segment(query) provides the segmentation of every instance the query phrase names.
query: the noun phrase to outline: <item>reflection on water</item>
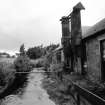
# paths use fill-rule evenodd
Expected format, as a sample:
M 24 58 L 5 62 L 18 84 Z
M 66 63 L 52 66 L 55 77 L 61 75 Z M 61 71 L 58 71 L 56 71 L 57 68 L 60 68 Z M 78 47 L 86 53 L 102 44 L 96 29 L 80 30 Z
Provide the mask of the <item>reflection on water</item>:
M 24 88 L 24 91 L 22 95 L 16 94 L 18 95 L 10 95 L 6 97 L 5 96 L 5 100 L 4 98 L 3 101 L 1 105 L 55 105 L 53 101 L 50 100 L 48 95 L 47 93 L 41 86 L 42 81 L 41 81 L 44 77 L 44 75 L 40 73 L 31 73 L 28 78 L 27 86 Z M 35 68 L 34 71 L 37 71 Z

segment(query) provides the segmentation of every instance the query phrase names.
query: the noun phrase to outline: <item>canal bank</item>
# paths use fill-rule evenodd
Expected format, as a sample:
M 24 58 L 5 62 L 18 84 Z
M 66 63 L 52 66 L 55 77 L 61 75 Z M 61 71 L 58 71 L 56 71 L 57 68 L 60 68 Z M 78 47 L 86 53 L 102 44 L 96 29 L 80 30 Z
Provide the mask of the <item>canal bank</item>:
M 28 78 L 27 82 L 25 86 L 22 90 L 22 94 L 19 93 L 21 93 L 20 91 L 16 94 L 12 94 L 8 96 L 1 100 L 1 104 L 0 105 L 55 105 L 55 104 L 51 99 L 50 101 L 49 96 L 46 91 L 46 89 L 45 91 L 42 87 L 42 81 L 45 77 L 46 76 L 42 73 L 37 71 L 40 71 L 36 69 L 33 70 L 34 73 L 30 73 L 28 76 Z

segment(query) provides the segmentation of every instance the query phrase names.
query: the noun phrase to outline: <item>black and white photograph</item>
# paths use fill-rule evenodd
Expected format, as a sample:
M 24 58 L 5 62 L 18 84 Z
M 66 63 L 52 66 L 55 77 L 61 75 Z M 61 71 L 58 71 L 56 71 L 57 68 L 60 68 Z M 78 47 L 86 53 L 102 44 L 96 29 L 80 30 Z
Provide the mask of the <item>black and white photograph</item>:
M 0 0 L 0 105 L 105 105 L 105 0 Z

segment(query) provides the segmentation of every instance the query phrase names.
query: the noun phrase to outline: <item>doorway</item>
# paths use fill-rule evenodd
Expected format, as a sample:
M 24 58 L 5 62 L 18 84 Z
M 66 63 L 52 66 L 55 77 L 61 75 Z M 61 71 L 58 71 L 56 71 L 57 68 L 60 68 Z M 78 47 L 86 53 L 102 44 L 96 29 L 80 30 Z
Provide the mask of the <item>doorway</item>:
M 101 80 L 104 81 L 105 81 L 105 39 L 103 40 L 101 40 L 100 43 L 100 48 L 101 60 Z

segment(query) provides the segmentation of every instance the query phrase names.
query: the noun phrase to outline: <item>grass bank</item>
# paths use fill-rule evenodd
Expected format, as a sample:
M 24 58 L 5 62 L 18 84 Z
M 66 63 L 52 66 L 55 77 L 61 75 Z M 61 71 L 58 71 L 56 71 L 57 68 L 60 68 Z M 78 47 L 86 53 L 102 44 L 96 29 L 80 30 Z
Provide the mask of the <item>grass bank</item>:
M 69 87 L 69 82 L 64 82 L 63 77 L 62 79 L 62 74 L 64 73 L 63 69 L 62 64 L 52 64 L 51 66 L 50 64 L 49 70 L 51 71 L 55 71 L 53 72 L 44 74 L 46 75 L 45 78 L 44 78 L 42 83 L 43 83 L 42 85 L 45 90 L 47 90 L 48 95 L 49 93 L 49 98 L 57 104 L 55 105 L 63 105 L 67 104 L 65 105 L 70 105 L 72 99 L 72 103 L 74 101 L 72 96 L 69 94 L 69 89 L 68 91 Z
M 13 63 L 2 61 L 4 62 L 0 62 L 0 98 L 4 98 L 6 96 L 10 94 L 15 93 L 15 92 L 18 88 L 22 87 L 27 80 L 27 75 L 29 74 L 17 73 L 18 72 L 27 72 L 31 71 L 32 67 L 31 69 L 30 63 L 30 59 L 26 56 L 19 56 L 18 58 L 14 59 L 15 60 L 11 62 Z
M 13 82 L 15 78 L 15 72 L 16 70 L 14 68 L 13 63 L 5 61 L 6 59 L 0 62 L 0 97 L 4 96 L 2 95 L 6 90 Z

